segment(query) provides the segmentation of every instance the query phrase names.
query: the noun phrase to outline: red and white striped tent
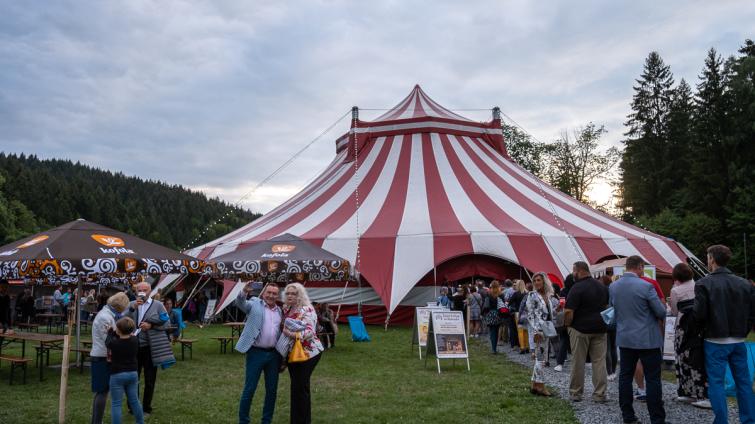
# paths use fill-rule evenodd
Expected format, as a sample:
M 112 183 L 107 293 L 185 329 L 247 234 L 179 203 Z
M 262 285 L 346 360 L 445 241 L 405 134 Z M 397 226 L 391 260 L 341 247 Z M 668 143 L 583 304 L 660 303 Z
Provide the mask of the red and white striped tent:
M 488 275 L 498 277 L 525 269 L 530 272 L 543 271 L 562 277 L 570 272 L 572 263 L 581 259 L 593 264 L 605 259 L 639 254 L 659 269 L 669 271 L 675 264 L 685 261 L 689 252 L 676 242 L 608 216 L 543 183 L 508 157 L 496 108 L 490 122 L 474 122 L 437 104 L 417 86 L 395 107 L 373 121 L 361 121 L 355 114 L 350 131 L 336 141 L 336 156 L 328 168 L 299 193 L 259 219 L 227 235 L 187 252 L 202 259 L 210 259 L 247 245 L 285 233 L 292 233 L 356 264 L 367 288 L 347 290 L 348 303 L 360 301 L 393 315 L 399 306 L 423 305 L 435 298 L 434 284 L 443 282 L 436 270 L 443 269 L 456 276 Z M 343 289 L 323 287 L 322 297 L 312 288 L 313 299 L 338 301 Z

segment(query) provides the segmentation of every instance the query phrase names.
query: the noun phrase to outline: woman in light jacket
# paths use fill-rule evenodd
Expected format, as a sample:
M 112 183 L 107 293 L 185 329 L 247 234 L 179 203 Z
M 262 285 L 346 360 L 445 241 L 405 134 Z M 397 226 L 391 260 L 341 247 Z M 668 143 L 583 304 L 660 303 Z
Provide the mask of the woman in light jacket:
M 531 377 L 532 385 L 530 391 L 532 394 L 550 397 L 551 393 L 546 388 L 544 382 L 544 366 L 549 358 L 549 345 L 547 336 L 546 325 L 549 325 L 555 333 L 555 327 L 552 322 L 554 318 L 554 313 L 550 299 L 553 297 L 553 290 L 552 285 L 546 274 L 541 272 L 533 275 L 533 290 L 526 296 L 526 304 L 528 329 L 534 340 L 534 346 L 531 346 L 535 361 L 532 378 Z
M 303 362 L 288 363 L 288 369 L 291 381 L 290 412 L 290 424 L 311 424 L 311 406 L 310 383 L 311 376 L 321 357 L 320 353 L 324 350 L 321 342 L 316 335 L 317 315 L 310 301 L 304 286 L 298 283 L 287 284 L 285 291 L 284 324 L 278 346 L 281 346 L 281 339 L 289 350 L 283 355 L 286 359 L 297 335 L 309 359 Z
M 109 388 L 110 371 L 107 359 L 107 348 L 105 344 L 109 329 L 114 329 L 116 321 L 129 306 L 129 298 L 122 292 L 114 295 L 107 299 L 107 305 L 100 310 L 95 317 L 92 324 L 92 346 L 90 354 L 91 368 L 91 387 L 94 394 L 91 424 L 101 424 L 103 420 Z

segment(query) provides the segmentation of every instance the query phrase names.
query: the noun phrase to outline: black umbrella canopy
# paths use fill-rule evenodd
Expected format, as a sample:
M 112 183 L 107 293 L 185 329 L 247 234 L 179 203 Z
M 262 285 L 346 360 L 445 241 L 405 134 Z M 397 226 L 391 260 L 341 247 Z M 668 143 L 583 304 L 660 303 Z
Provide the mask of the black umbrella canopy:
M 0 277 L 12 279 L 58 282 L 72 282 L 80 278 L 93 279 L 105 278 L 109 280 L 133 278 L 140 274 L 187 273 L 199 273 L 208 271 L 203 261 L 168 248 L 104 226 L 81 219 L 63 225 L 0 247 Z
M 213 259 L 219 273 L 226 275 L 233 275 L 269 281 L 283 282 L 294 281 L 300 282 L 307 281 L 344 281 L 349 279 L 350 272 L 350 265 L 349 261 L 291 234 L 286 233 L 268 240 L 255 243 Z

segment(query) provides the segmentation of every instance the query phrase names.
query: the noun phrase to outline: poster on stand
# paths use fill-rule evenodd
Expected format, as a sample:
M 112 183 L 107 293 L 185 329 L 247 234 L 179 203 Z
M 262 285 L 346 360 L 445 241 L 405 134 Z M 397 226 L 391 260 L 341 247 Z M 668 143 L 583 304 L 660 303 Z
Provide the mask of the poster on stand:
M 431 352 L 431 348 L 438 359 L 449 359 L 468 358 L 467 340 L 466 340 L 464 320 L 461 311 L 443 311 L 435 310 L 431 312 L 431 318 L 427 338 L 428 342 L 427 347 L 427 353 Z
M 428 330 L 431 313 L 434 310 L 441 310 L 442 308 L 435 306 L 431 306 L 427 307 L 418 307 L 415 309 L 415 313 L 413 329 L 412 346 L 412 351 L 415 345 L 419 345 L 419 358 L 422 359 L 422 350 L 427 344 L 427 340 Z
M 675 350 L 674 345 L 675 331 L 676 317 L 667 317 L 665 323 L 664 346 L 663 353 L 663 357 L 664 361 L 675 361 Z

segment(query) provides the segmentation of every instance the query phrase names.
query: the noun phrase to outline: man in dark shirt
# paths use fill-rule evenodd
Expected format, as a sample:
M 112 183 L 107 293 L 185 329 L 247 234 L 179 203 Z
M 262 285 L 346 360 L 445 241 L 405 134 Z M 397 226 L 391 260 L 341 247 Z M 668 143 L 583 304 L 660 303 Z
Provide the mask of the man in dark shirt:
M 592 378 L 594 390 L 592 397 L 595 402 L 606 402 L 607 374 L 605 357 L 607 349 L 607 327 L 600 314 L 607 306 L 609 299 L 608 289 L 602 283 L 591 277 L 588 264 L 580 261 L 573 264 L 574 284 L 570 290 L 566 301 L 565 324 L 568 329 L 573 360 L 570 377 L 570 397 L 572 401 L 581 401 L 584 389 L 584 369 L 588 352 L 592 363 Z

